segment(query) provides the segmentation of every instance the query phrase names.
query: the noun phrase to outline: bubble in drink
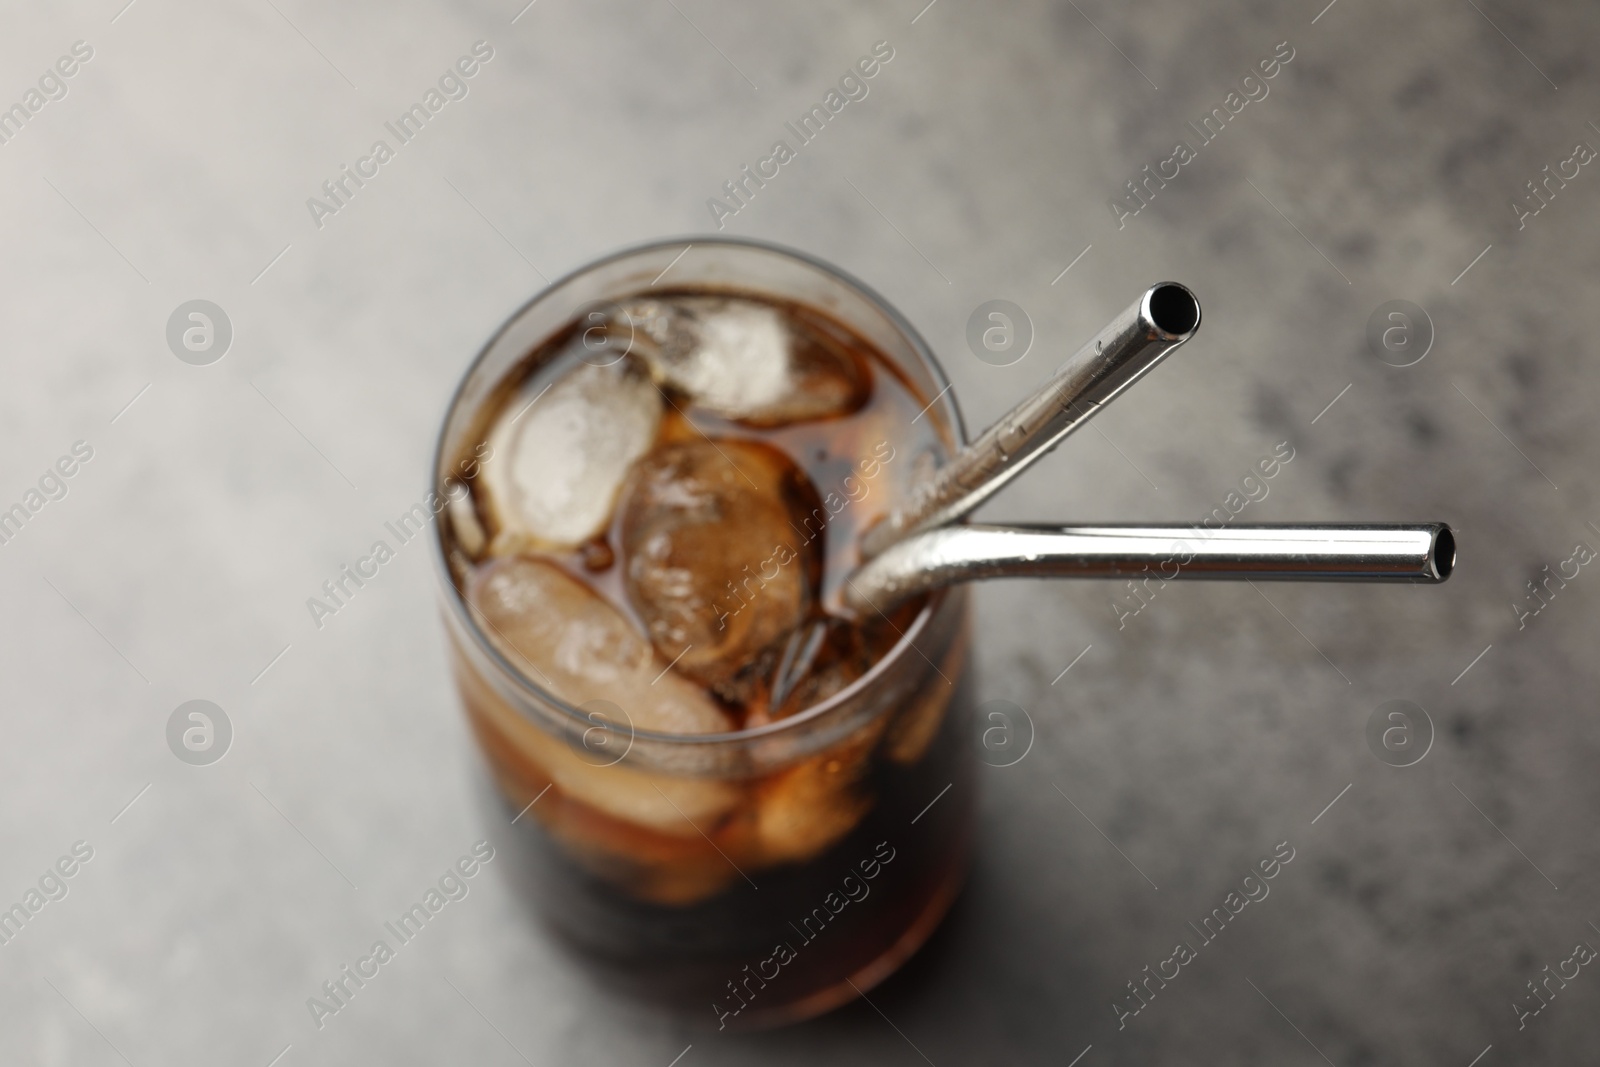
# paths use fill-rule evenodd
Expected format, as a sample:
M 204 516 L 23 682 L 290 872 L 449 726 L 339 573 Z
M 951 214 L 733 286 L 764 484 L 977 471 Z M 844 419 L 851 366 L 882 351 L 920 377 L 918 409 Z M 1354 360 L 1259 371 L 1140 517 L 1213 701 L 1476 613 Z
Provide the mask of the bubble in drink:
M 481 480 L 486 508 L 496 528 L 492 550 L 497 555 L 525 548 L 569 548 L 592 538 L 605 528 L 630 464 L 650 447 L 656 436 L 663 406 L 658 390 L 629 360 L 607 365 L 578 364 L 552 384 L 534 387 L 532 378 L 511 398 L 488 436 L 492 452 L 484 462 Z
M 735 297 L 680 296 L 628 302 L 622 308 L 638 338 L 635 348 L 661 382 L 687 395 L 693 403 L 724 417 L 756 425 L 770 426 L 845 414 L 860 408 L 870 389 L 870 378 L 856 357 L 822 333 L 796 331 L 777 306 Z

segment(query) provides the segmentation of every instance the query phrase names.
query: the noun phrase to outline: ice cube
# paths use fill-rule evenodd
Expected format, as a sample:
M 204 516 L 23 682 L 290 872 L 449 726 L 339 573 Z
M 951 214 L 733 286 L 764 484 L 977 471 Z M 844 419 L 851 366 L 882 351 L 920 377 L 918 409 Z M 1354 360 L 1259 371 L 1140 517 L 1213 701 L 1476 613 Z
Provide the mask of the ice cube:
M 645 623 L 657 653 L 684 674 L 712 687 L 728 685 L 761 651 L 801 623 L 810 607 L 819 571 L 819 539 L 806 536 L 795 520 L 815 507 L 816 491 L 790 457 L 762 443 L 727 439 L 684 442 L 660 447 L 636 463 L 621 503 L 621 534 L 625 584 L 630 601 Z
M 811 331 L 796 330 L 777 306 L 735 297 L 700 296 L 630 301 L 622 306 L 636 339 L 634 349 L 648 364 L 658 380 L 688 395 L 694 403 L 724 417 L 756 425 L 769 426 L 848 413 L 863 404 L 871 385 L 865 366 L 844 347 Z
M 721 783 L 699 781 L 686 790 L 682 778 L 644 774 L 624 764 L 600 769 L 575 757 L 575 752 L 512 707 L 471 666 L 458 645 L 452 642 L 452 662 L 468 717 L 500 787 L 520 822 L 541 824 L 587 871 L 637 897 L 669 905 L 688 904 L 712 895 L 740 876 L 688 819 L 712 832 L 742 806 L 738 788 Z M 640 808 L 639 797 L 654 798 L 654 808 Z M 657 787 L 672 800 L 672 805 L 661 805 Z
M 766 863 L 802 862 L 829 847 L 851 831 L 872 806 L 873 799 L 866 780 L 875 747 L 885 725 L 881 718 L 860 729 L 855 736 L 760 783 L 754 796 L 753 841 L 748 847 Z
M 570 744 L 511 709 L 485 687 L 475 686 L 472 700 L 561 790 L 613 817 L 678 836 L 699 836 L 739 802 L 740 790 L 726 782 L 646 773 L 625 760 L 632 729 L 700 735 L 734 729 L 731 721 L 700 688 L 666 670 L 649 645 L 617 610 L 555 564 L 529 558 L 510 558 L 488 565 L 471 586 L 468 601 L 486 639 L 529 679 L 572 705 L 613 709 L 578 743 Z
M 636 728 L 669 733 L 692 734 L 718 732 L 732 728 L 726 716 L 698 687 L 670 673 L 663 675 L 664 661 L 658 662 L 650 646 L 619 611 L 557 565 L 541 560 L 519 557 L 495 562 L 481 573 L 470 591 L 471 604 L 487 623 L 486 637 L 513 663 L 528 670 L 528 677 L 573 705 L 604 700 L 621 709 Z
M 579 364 L 552 384 L 535 388 L 533 378 L 509 401 L 489 435 L 492 454 L 483 462 L 480 484 L 485 491 L 486 509 L 495 527 L 490 553 L 505 556 L 528 548 L 557 549 L 573 547 L 599 534 L 606 526 L 630 464 L 650 447 L 656 436 L 663 406 L 659 391 L 630 359 L 607 365 Z
M 894 762 L 909 765 L 919 762 L 937 735 L 954 692 L 954 688 L 938 680 L 932 680 L 926 684 L 913 703 L 901 710 L 896 716 L 888 732 L 885 748 L 887 754 Z
M 488 541 L 475 512 L 472 498 L 469 493 L 458 496 L 448 496 L 448 514 L 456 543 L 469 558 L 476 559 L 480 557 Z

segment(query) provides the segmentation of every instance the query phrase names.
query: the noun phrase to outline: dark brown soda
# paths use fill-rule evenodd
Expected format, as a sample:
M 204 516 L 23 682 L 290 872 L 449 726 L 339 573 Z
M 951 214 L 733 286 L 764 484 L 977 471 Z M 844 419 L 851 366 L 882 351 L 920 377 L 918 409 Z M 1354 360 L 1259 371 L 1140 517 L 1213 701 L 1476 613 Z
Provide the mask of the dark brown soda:
M 801 774 L 847 767 L 850 828 L 818 850 L 792 861 L 756 862 L 749 858 L 751 811 L 735 810 L 693 836 L 664 834 L 607 814 L 562 790 L 508 723 L 507 705 L 457 649 L 452 658 L 467 715 L 492 771 L 484 792 L 494 839 L 523 898 L 605 984 L 716 1030 L 767 1026 L 820 1014 L 883 980 L 929 936 L 960 888 L 971 846 L 974 780 L 964 597 L 959 591 L 864 620 L 845 618 L 837 595 L 844 576 L 858 563 L 860 532 L 890 511 L 951 442 L 937 438 L 933 419 L 920 417 L 930 402 L 866 341 L 814 308 L 780 304 L 791 327 L 848 351 L 870 383 L 862 404 L 846 414 L 780 426 L 753 426 L 697 408 L 692 397 L 669 394 L 655 448 L 685 441 L 757 441 L 783 452 L 809 479 L 823 505 L 822 571 L 810 621 L 828 625 L 829 645 L 849 646 L 853 676 L 864 672 L 924 616 L 913 648 L 901 649 L 912 683 L 871 729 L 854 732 L 832 752 L 733 782 L 755 809 Z M 543 554 L 639 625 L 639 615 L 624 588 L 620 507 L 606 535 L 569 552 Z M 552 373 L 551 361 L 568 343 L 577 324 L 539 347 L 482 412 L 482 439 L 502 406 L 533 376 Z M 790 704 L 771 708 L 762 689 L 747 700 L 712 694 L 740 728 L 763 726 L 800 710 Z M 447 534 L 445 554 L 463 597 L 485 560 L 473 560 Z M 862 495 L 861 458 L 882 441 L 895 456 Z M 654 877 L 677 866 L 691 873 L 687 882 Z M 818 804 L 818 820 L 844 818 L 826 804 Z

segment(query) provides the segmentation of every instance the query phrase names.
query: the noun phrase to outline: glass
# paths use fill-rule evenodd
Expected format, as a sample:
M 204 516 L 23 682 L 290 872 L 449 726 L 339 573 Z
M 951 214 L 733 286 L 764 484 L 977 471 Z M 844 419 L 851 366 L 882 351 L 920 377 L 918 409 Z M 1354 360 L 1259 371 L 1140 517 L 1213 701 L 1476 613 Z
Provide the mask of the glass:
M 973 836 L 975 762 L 967 666 L 969 638 L 964 592 L 939 592 L 922 605 L 888 653 L 836 695 L 784 719 L 723 734 L 676 735 L 636 729 L 612 707 L 574 706 L 524 677 L 486 638 L 477 614 L 460 591 L 448 508 L 437 525 L 435 550 L 450 657 L 462 703 L 488 764 L 492 837 L 519 891 L 539 916 L 604 983 L 715 1029 L 774 1026 L 822 1014 L 884 980 L 928 938 L 954 900 L 964 879 Z M 512 377 L 527 374 L 529 355 L 592 308 L 647 292 L 666 273 L 675 290 L 736 290 L 819 311 L 866 341 L 922 403 L 945 455 L 965 441 L 960 417 L 941 370 L 911 326 L 866 287 L 818 261 L 772 246 L 736 240 L 700 239 L 637 247 L 582 268 L 541 292 L 496 333 L 470 367 L 447 412 L 433 468 L 439 497 L 461 496 L 461 461 L 482 439 L 486 411 Z

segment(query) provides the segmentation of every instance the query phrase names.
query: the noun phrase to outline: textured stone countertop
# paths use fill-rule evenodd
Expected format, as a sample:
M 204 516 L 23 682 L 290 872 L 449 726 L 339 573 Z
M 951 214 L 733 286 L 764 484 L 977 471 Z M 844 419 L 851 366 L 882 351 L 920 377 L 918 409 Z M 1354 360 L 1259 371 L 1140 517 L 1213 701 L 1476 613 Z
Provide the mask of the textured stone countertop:
M 0 951 L 0 1062 L 22 1065 L 709 1064 L 1570 1064 L 1592 1059 L 1600 981 L 1573 946 L 1600 945 L 1600 728 L 1595 717 L 1600 473 L 1593 307 L 1600 270 L 1600 87 L 1592 60 L 1600 7 L 1491 0 L 1110 3 L 1106 0 L 740 4 L 703 0 L 374 3 L 67 0 L 14 10 L 0 39 L 0 105 L 21 105 L 0 128 L 0 509 L 22 503 L 61 456 L 73 472 L 1 548 L 0 905 L 22 900 L 63 856 L 75 874 Z M 1206 323 L 1195 341 L 984 510 L 994 520 L 1196 520 L 1232 499 L 1243 521 L 1448 520 L 1460 534 L 1459 570 L 1442 588 L 1172 583 L 1135 615 L 1113 583 L 1004 582 L 976 593 L 978 696 L 1025 708 L 1037 734 L 1025 760 L 984 771 L 979 862 L 957 912 L 913 964 L 862 1002 L 792 1031 L 732 1039 L 652 1019 L 577 977 L 491 871 L 425 940 L 319 1031 L 304 1003 L 379 924 L 482 836 L 474 753 L 447 678 L 428 552 L 414 542 L 319 631 L 304 601 L 423 494 L 428 453 L 450 389 L 485 336 L 545 281 L 628 243 L 716 229 L 778 241 L 835 262 L 885 293 L 940 352 L 970 425 L 985 425 L 1153 280 L 1180 279 L 1201 295 Z M 707 206 L 880 40 L 894 50 L 868 87 L 736 212 Z M 493 49 L 466 87 L 332 214 L 306 207 L 479 40 Z M 1294 854 L 1270 888 L 1134 1016 L 1127 990 L 1282 841 Z M 234 731 L 226 759 L 201 768 L 175 760 L 164 731 L 174 708 L 196 698 L 224 708 Z M 174 308 L 197 298 L 222 307 L 233 330 L 226 358 L 202 367 L 175 359 L 164 332 Z M 1025 309 L 1032 349 L 1007 367 L 980 361 L 965 341 L 969 315 L 993 298 Z M 1368 320 L 1390 300 L 1421 305 L 1436 335 L 1419 363 L 1389 366 L 1368 343 Z M 1388 766 L 1366 740 L 1375 708 L 1412 701 L 1420 763 Z M 1248 505 L 1242 479 L 1285 441 L 1294 456 Z

